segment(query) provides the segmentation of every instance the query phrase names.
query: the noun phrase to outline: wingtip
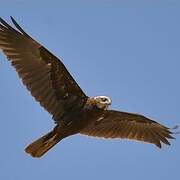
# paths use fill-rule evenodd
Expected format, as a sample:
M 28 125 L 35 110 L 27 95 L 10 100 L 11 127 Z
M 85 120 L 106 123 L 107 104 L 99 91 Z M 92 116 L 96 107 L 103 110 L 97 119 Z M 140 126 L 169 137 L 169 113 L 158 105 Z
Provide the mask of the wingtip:
M 180 134 L 180 126 L 178 125 L 174 126 L 173 128 L 169 128 L 175 132 L 172 132 L 172 134 Z M 175 130 L 177 131 L 174 131 Z
M 14 20 L 13 16 L 10 16 L 11 20 L 15 26 L 16 22 L 17 23 L 15 19 Z
M 162 144 L 160 143 L 156 143 L 158 144 L 154 144 L 160 149 L 162 149 Z M 161 142 L 169 146 L 172 144 L 168 141 L 164 142 Z
M 10 17 L 11 19 L 16 28 L 24 35 L 29 38 L 31 37 L 20 27 L 20 26 L 15 19 L 15 17 L 14 19 L 11 15 Z
M 0 22 L 5 22 L 5 21 L 1 16 L 0 18 Z M 10 16 L 11 20 L 14 21 L 16 20 L 12 17 L 14 16 Z
M 1 17 L 0 16 L 0 21 L 2 24 L 6 23 L 4 19 Z
M 160 150 L 162 147 L 162 146 L 160 142 L 155 144 Z
M 14 17 L 12 16 L 10 16 L 11 20 L 13 23 L 16 22 Z

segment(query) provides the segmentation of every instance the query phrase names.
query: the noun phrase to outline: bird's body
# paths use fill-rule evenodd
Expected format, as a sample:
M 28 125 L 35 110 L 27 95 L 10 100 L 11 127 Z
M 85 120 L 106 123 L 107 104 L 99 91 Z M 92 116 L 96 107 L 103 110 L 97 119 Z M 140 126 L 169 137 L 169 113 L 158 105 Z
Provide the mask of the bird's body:
M 170 129 L 144 116 L 136 114 L 117 111 L 108 109 L 111 103 L 111 99 L 105 96 L 89 97 L 85 94 L 73 78 L 61 61 L 44 47 L 32 38 L 19 26 L 15 20 L 11 17 L 12 21 L 18 30 L 13 28 L 2 19 L 0 17 L 0 48 L 10 61 L 12 65 L 16 70 L 23 83 L 31 93 L 34 98 L 40 103 L 42 107 L 50 113 L 56 125 L 53 130 L 32 143 L 24 150 L 34 157 L 40 157 L 56 144 L 64 138 L 78 133 L 86 135 L 107 138 L 124 138 L 142 141 L 154 144 L 160 148 L 162 143 L 170 145 L 168 139 L 172 139 L 172 133 Z
M 26 152 L 31 153 L 32 156 L 34 156 L 38 157 L 45 153 L 48 150 L 58 142 L 63 139 L 69 136 L 79 133 L 85 129 L 86 127 L 92 123 L 96 124 L 98 121 L 103 115 L 105 111 L 101 109 L 99 109 L 93 104 L 89 104 L 88 99 L 86 103 L 83 107 L 76 107 L 59 117 L 59 121 L 56 121 L 56 125 L 52 132 L 51 132 L 39 139 L 38 138 L 38 144 L 42 143 L 39 143 L 39 140 L 44 142 L 48 144 L 45 147 L 43 145 L 42 148 L 38 146 L 36 142 L 32 144 L 26 148 Z M 50 141 L 50 143 L 47 142 Z
M 103 110 L 98 109 L 98 108 L 93 105 L 89 109 L 89 106 L 87 109 L 86 105 L 82 108 L 80 108 L 74 109 L 66 114 L 64 116 L 61 120 L 57 122 L 57 129 L 58 133 L 65 137 L 75 134 L 79 133 L 82 130 L 86 127 L 91 123 L 94 121 L 95 121 L 103 114 Z

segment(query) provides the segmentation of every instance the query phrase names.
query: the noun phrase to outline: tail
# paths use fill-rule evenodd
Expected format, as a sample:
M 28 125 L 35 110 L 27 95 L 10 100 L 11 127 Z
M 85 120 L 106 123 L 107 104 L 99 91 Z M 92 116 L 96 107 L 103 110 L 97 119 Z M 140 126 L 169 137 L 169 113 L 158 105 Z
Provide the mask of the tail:
M 33 157 L 39 158 L 40 157 L 43 155 L 50 149 L 59 142 L 62 138 L 61 139 L 55 130 L 54 130 L 52 131 L 38 139 L 29 145 L 25 148 L 26 153 L 28 153 Z

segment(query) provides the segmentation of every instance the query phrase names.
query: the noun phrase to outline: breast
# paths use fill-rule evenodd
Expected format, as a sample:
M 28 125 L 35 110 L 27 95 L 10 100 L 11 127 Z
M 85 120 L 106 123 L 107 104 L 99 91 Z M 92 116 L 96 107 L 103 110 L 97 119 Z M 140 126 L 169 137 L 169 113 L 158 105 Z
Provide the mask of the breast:
M 78 133 L 80 132 L 91 123 L 94 121 L 95 121 L 101 117 L 103 112 L 101 110 L 94 106 L 90 107 L 88 105 L 88 108 L 86 107 L 79 109 L 74 109 L 70 112 L 69 112 L 65 115 L 63 119 L 62 119 L 58 122 L 59 126 L 58 128 L 60 133 L 63 133 L 65 137 L 66 136 L 73 135 Z

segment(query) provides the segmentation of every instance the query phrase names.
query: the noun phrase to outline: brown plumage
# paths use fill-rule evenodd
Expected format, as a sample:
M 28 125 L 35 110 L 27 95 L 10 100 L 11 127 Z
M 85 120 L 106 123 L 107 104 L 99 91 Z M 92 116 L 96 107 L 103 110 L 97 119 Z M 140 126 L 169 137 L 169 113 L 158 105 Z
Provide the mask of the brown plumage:
M 105 96 L 93 97 L 87 97 L 67 70 L 63 63 L 56 57 L 40 44 L 29 36 L 17 23 L 11 16 L 12 21 L 17 29 L 13 28 L 2 19 L 0 17 L 0 48 L 10 61 L 12 65 L 16 70 L 23 83 L 31 93 L 32 95 L 41 105 L 46 110 L 52 115 L 56 125 L 53 130 L 32 143 L 24 150 L 34 157 L 40 157 L 61 140 L 66 137 L 74 134 L 79 133 L 91 136 L 110 138 L 127 138 L 152 143 L 161 148 L 161 142 L 170 145 L 168 140 L 173 138 L 170 129 L 160 124 L 141 115 L 109 110 L 108 107 L 111 103 L 111 99 Z

